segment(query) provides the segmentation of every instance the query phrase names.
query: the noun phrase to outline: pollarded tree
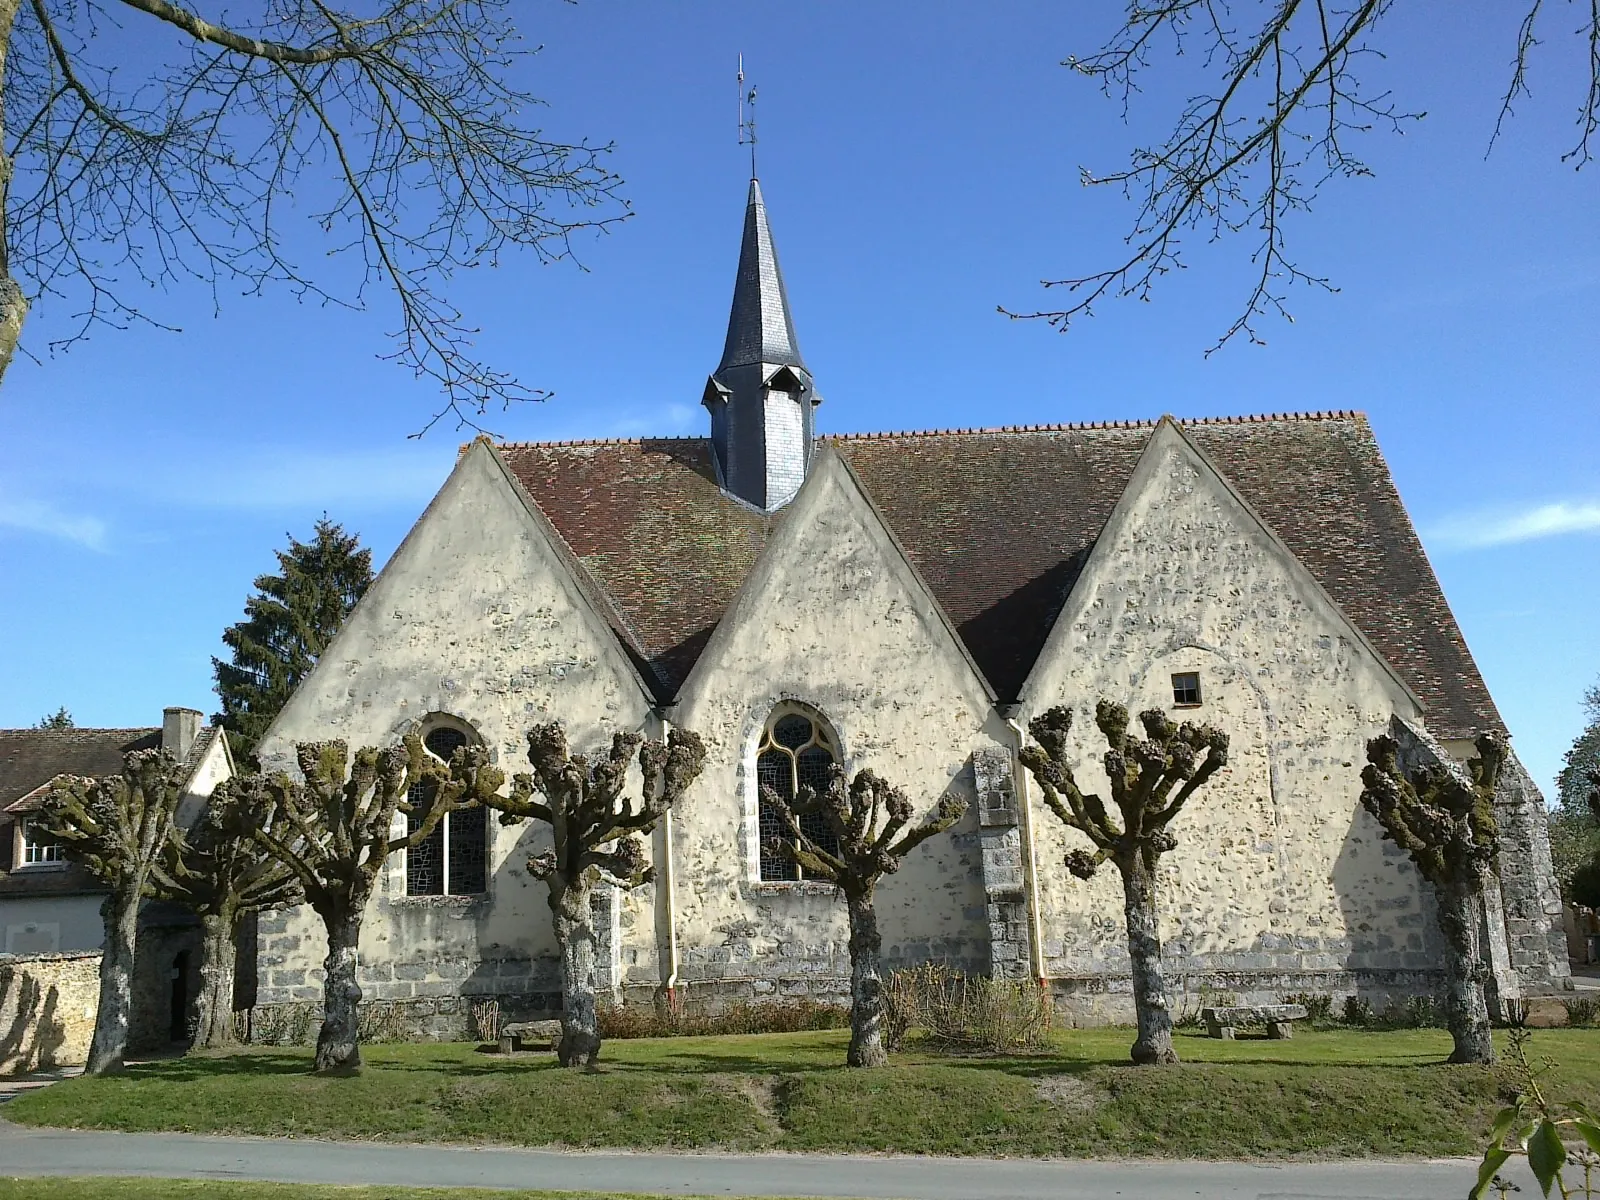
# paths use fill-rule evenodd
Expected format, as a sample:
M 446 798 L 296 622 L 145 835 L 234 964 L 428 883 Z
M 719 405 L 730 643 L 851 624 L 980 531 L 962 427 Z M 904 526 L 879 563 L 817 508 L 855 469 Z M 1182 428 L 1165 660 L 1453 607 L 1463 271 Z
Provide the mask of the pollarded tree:
M 125 754 L 122 774 L 99 778 L 59 777 L 52 785 L 38 819 L 41 830 L 61 844 L 66 857 L 89 871 L 111 889 L 101 908 L 105 928 L 95 1029 L 85 1069 L 90 1075 L 118 1070 L 123 1066 L 128 1037 L 139 910 L 142 900 L 172 886 L 162 865 L 176 840 L 176 815 L 187 773 L 167 751 L 143 749 Z
M 1144 1064 L 1177 1062 L 1161 964 L 1157 875 L 1158 859 L 1177 845 L 1169 827 L 1198 789 L 1227 763 L 1229 736 L 1207 725 L 1175 724 L 1161 710 L 1147 710 L 1138 716 L 1147 737 L 1129 737 L 1127 708 L 1103 699 L 1096 706 L 1096 724 L 1108 744 L 1103 763 L 1119 818 L 1113 816 L 1100 796 L 1082 792 L 1073 775 L 1074 754 L 1068 745 L 1073 713 L 1066 707 L 1055 707 L 1029 723 L 1034 743 L 1024 747 L 1020 758 L 1038 782 L 1046 804 L 1065 825 L 1088 836 L 1095 849 L 1070 851 L 1065 859 L 1069 872 L 1083 880 L 1091 879 L 1101 863 L 1110 860 L 1121 873 L 1138 1033 L 1130 1055 L 1134 1062 Z
M 194 827 L 181 832 L 171 851 L 168 872 L 173 885 L 171 897 L 197 913 L 202 924 L 201 991 L 197 998 L 198 1020 L 194 1043 L 197 1048 L 219 1048 L 235 1041 L 232 1003 L 236 971 L 236 935 L 240 917 L 275 907 L 299 903 L 303 898 L 299 877 L 286 864 L 270 853 L 253 835 L 271 798 L 267 783 L 258 775 L 234 777 L 219 784 Z
M 489 764 L 484 747 L 463 746 L 446 765 L 427 752 L 417 735 L 410 735 L 399 745 L 380 750 L 366 746 L 351 756 L 343 741 L 299 743 L 296 748 L 301 781 L 279 772 L 247 786 L 260 818 L 251 833 L 271 855 L 295 873 L 307 901 L 324 923 L 328 947 L 324 968 L 324 1019 L 319 1030 L 314 1069 L 320 1073 L 354 1074 L 360 1070 L 358 948 L 364 915 L 384 865 L 391 853 L 423 842 L 448 812 L 474 807 L 505 784 L 504 774 Z M 392 837 L 397 812 L 416 816 L 408 836 Z
M 528 731 L 528 756 L 534 772 L 516 775 L 510 795 L 483 794 L 484 804 L 501 812 L 501 824 L 513 825 L 529 817 L 548 823 L 552 830 L 553 848 L 529 859 L 529 873 L 546 883 L 562 970 L 563 1004 L 559 1061 L 568 1068 L 593 1066 L 601 1049 L 597 1015 L 596 938 L 592 908 L 594 887 L 603 882 L 630 889 L 652 879 L 642 840 L 699 775 L 706 755 L 700 738 L 691 731 L 672 729 L 666 742 L 646 741 L 635 732 L 616 732 L 608 752 L 593 756 L 571 753 L 562 724 L 554 721 Z M 625 796 L 629 768 L 637 752 L 643 791 L 637 804 Z M 534 800 L 535 790 L 546 799 Z
M 846 1060 L 851 1067 L 879 1067 L 888 1061 L 882 1035 L 883 991 L 880 962 L 881 940 L 874 904 L 875 890 L 884 875 L 897 872 L 904 857 L 923 842 L 951 828 L 966 813 L 966 801 L 948 792 L 918 826 L 908 830 L 914 807 L 905 793 L 866 768 L 858 772 L 847 786 L 844 771 L 835 764 L 822 791 L 804 785 L 791 802 L 770 787 L 763 787 L 763 797 L 784 822 L 788 836 L 774 839 L 773 849 L 802 868 L 808 877 L 831 881 L 845 900 L 850 930 L 851 984 L 851 1037 Z M 835 848 L 822 845 L 807 835 L 802 817 L 821 816 L 837 842 Z
M 1495 790 L 1510 746 L 1502 733 L 1484 733 L 1476 738 L 1477 757 L 1467 761 L 1467 774 L 1437 758 L 1408 770 L 1401 765 L 1399 742 L 1387 733 L 1368 741 L 1360 802 L 1381 824 L 1385 837 L 1404 849 L 1437 896 L 1438 922 L 1446 944 L 1449 978 L 1445 1000 L 1446 1018 L 1454 1043 L 1450 1062 L 1493 1064 L 1494 1050 L 1483 984 L 1488 971 L 1479 954 L 1478 920 L 1486 882 L 1497 861 L 1499 836 L 1494 811 Z

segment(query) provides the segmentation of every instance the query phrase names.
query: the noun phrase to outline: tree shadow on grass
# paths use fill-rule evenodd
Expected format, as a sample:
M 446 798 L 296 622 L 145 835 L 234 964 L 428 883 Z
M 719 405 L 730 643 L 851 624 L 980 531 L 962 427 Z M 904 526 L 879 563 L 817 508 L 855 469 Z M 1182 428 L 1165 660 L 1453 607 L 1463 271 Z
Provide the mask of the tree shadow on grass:
M 763 1058 L 754 1056 L 685 1050 L 670 1052 L 649 1063 L 602 1061 L 602 1065 L 629 1072 L 649 1074 L 671 1074 L 685 1072 L 704 1074 L 795 1075 L 846 1069 L 843 1060 L 835 1062 L 810 1062 L 788 1058 Z
M 154 1079 L 184 1081 L 233 1076 L 260 1076 L 308 1074 L 311 1059 L 308 1055 L 286 1051 L 275 1053 L 256 1052 L 183 1057 L 131 1064 L 124 1071 L 101 1078 L 134 1081 Z
M 109 1077 L 136 1080 L 158 1079 L 183 1082 L 212 1078 L 282 1076 L 287 1075 L 312 1076 L 312 1054 L 308 1048 L 285 1047 L 280 1050 L 242 1049 L 236 1052 L 199 1054 L 130 1065 L 123 1073 Z M 422 1073 L 461 1077 L 555 1068 L 554 1060 L 494 1060 L 489 1056 L 463 1060 L 447 1057 L 417 1059 L 411 1056 L 392 1060 L 367 1048 L 362 1075 L 394 1073 Z

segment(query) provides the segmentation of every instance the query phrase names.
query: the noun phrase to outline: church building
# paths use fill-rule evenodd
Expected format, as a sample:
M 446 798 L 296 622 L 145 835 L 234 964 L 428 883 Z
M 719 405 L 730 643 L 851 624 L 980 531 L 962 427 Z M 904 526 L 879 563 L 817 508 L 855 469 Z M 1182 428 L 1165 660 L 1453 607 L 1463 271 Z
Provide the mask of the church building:
M 1165 966 L 1176 1012 L 1222 992 L 1252 1003 L 1299 992 L 1360 995 L 1377 1005 L 1441 988 L 1444 958 L 1428 888 L 1358 803 L 1365 742 L 1401 719 L 1439 753 L 1465 758 L 1477 731 L 1504 728 L 1362 414 L 1337 412 L 821 436 L 814 425 L 821 396 L 801 354 L 759 183 L 751 181 L 726 344 L 703 392 L 708 436 L 471 445 L 261 745 L 263 765 L 291 767 L 298 739 L 385 745 L 414 730 L 442 757 L 467 740 L 484 744 L 508 774 L 526 769 L 526 729 L 559 718 L 576 750 L 598 750 L 616 730 L 693 729 L 707 745 L 706 769 L 652 839 L 653 884 L 600 896 L 602 987 L 613 1002 L 647 1002 L 665 990 L 692 1008 L 799 995 L 834 1001 L 848 995 L 847 923 L 841 900 L 764 849 L 775 824 L 759 798 L 762 783 L 789 792 L 836 764 L 876 770 L 929 810 L 949 791 L 970 802 L 960 825 L 916 850 L 878 892 L 887 964 L 938 961 L 967 972 L 1041 979 L 1064 1017 L 1083 1023 L 1132 1018 L 1120 885 L 1111 870 L 1085 884 L 1065 870 L 1063 855 L 1088 843 L 1047 811 L 1017 757 L 1030 719 L 1056 704 L 1076 710 L 1084 789 L 1106 791 L 1092 711 L 1101 697 L 1214 725 L 1231 737 L 1230 761 L 1181 814 L 1160 877 Z M 525 865 L 549 840 L 537 822 L 509 828 L 473 811 L 451 815 L 425 846 L 393 857 L 362 934 L 363 989 L 368 1000 L 395 1001 L 417 1032 L 461 1037 L 469 1006 L 494 997 L 508 1014 L 555 1008 L 560 982 L 544 887 Z M 1563 986 L 1567 972 L 1541 794 L 1513 758 L 1498 803 L 1505 850 L 1482 920 L 1496 998 Z M 319 921 L 306 908 L 260 918 L 257 1005 L 317 1003 L 324 947 Z

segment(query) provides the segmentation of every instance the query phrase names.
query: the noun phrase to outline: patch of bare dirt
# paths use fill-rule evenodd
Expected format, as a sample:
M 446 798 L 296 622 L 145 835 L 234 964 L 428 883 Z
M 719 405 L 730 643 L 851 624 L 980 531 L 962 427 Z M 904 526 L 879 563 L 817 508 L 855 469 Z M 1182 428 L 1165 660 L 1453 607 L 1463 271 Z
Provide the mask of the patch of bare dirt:
M 779 1076 L 762 1074 L 728 1074 L 719 1077 L 718 1082 L 722 1087 L 743 1098 L 749 1103 L 757 1118 L 763 1133 L 776 1137 L 783 1132 L 781 1112 L 783 1079 Z
M 1097 1084 L 1081 1075 L 1063 1074 L 1042 1077 L 1036 1084 L 1036 1093 L 1041 1099 L 1075 1114 L 1089 1114 L 1109 1098 L 1105 1090 Z

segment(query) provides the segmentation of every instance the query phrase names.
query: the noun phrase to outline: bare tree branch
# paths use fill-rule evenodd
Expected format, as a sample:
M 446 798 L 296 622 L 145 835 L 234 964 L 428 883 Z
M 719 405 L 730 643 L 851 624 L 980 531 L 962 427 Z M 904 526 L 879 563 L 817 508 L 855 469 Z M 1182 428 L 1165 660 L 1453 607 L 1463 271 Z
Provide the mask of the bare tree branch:
M 167 0 L 26 0 L 4 46 L 5 126 L 14 131 L 0 173 L 10 168 L 1 266 L 20 303 L 0 316 L 0 372 L 30 303 L 44 297 L 79 304 L 72 327 L 49 346 L 63 350 L 98 325 L 162 324 L 146 306 L 145 293 L 191 279 L 219 292 L 229 282 L 251 295 L 277 284 L 303 300 L 361 309 L 373 284 L 394 295 L 398 314 L 390 358 L 440 386 L 445 402 L 424 428 L 446 415 L 475 429 L 490 405 L 543 396 L 475 356 L 473 329 L 439 289 L 461 268 L 495 264 L 507 246 L 528 247 L 542 263 L 571 257 L 575 233 L 608 228 L 627 214 L 603 160 L 610 147 L 550 139 L 526 120 L 539 101 L 512 81 L 536 51 L 518 46 L 509 18 L 510 0 L 376 0 L 365 17 L 318 0 L 257 0 L 252 18 L 222 25 Z M 291 196 L 308 212 L 331 256 L 348 261 L 350 270 L 302 268 L 288 250 Z M 131 40 L 116 14 L 135 24 L 152 18 L 174 35 L 151 72 L 128 71 Z
M 1186 266 L 1184 236 L 1196 231 L 1208 244 L 1238 233 L 1253 237 L 1251 285 L 1235 317 L 1206 354 L 1239 336 L 1261 344 L 1260 318 L 1274 313 L 1292 322 L 1286 296 L 1295 283 L 1336 292 L 1330 278 L 1302 267 L 1289 251 L 1287 234 L 1293 218 L 1307 212 L 1330 180 L 1373 173 L 1347 146 L 1354 137 L 1379 126 L 1397 132 L 1426 114 L 1398 108 L 1388 93 L 1366 89 L 1358 75 L 1363 58 L 1382 57 L 1372 37 L 1395 0 L 1131 0 L 1123 25 L 1099 52 L 1064 64 L 1096 81 L 1106 95 L 1120 100 L 1125 117 L 1142 74 L 1163 47 L 1179 58 L 1198 46 L 1203 67 L 1215 77 L 1215 90 L 1190 97 L 1164 142 L 1134 148 L 1128 168 L 1102 176 L 1080 169 L 1084 186 L 1116 185 L 1136 206 L 1126 254 L 1108 270 L 1041 282 L 1046 289 L 1062 288 L 1073 300 L 1064 308 L 1026 312 L 998 310 L 1015 319 L 1042 319 L 1062 333 L 1107 297 L 1149 300 L 1160 277 Z M 1583 0 L 1589 12 L 1577 32 L 1588 43 L 1588 87 L 1578 115 L 1579 141 L 1563 158 L 1584 166 L 1600 117 L 1600 0 Z M 1517 98 L 1528 94 L 1527 69 L 1544 0 L 1523 0 L 1529 7 L 1518 34 L 1512 76 L 1494 132 L 1497 137 Z M 1237 28 L 1253 16 L 1257 23 L 1242 35 Z

